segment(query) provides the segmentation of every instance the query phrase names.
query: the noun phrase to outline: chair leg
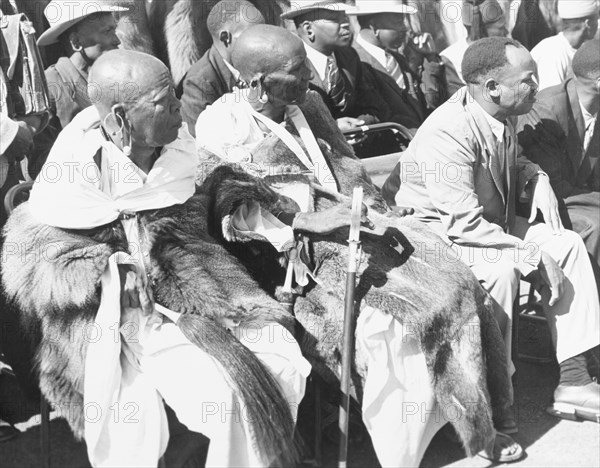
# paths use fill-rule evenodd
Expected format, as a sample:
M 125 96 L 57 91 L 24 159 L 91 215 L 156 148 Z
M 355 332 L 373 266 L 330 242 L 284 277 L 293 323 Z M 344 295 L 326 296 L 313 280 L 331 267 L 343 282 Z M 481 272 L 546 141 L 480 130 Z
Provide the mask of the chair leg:
M 40 403 L 41 423 L 41 427 L 40 438 L 41 446 L 42 468 L 50 468 L 50 455 L 49 436 L 49 432 L 50 416 L 49 418 L 50 409 L 46 400 L 42 395 Z
M 547 320 L 543 313 L 543 309 L 540 303 L 537 302 L 535 294 L 535 288 L 530 284 L 527 302 L 524 306 L 520 306 L 517 302 L 517 311 L 513 325 L 519 324 L 519 319 L 523 322 L 534 324 L 547 324 Z M 554 355 L 543 357 L 517 352 L 516 359 L 534 364 L 541 365 L 553 364 L 556 360 Z M 516 335 L 518 340 L 518 332 L 517 330 Z M 515 336 L 513 333 L 513 340 Z

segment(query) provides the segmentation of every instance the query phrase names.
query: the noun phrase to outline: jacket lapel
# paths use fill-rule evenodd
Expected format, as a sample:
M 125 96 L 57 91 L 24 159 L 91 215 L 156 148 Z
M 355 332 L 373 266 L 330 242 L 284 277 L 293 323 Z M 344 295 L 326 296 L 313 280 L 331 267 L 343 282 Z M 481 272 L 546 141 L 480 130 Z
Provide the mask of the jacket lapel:
M 461 91 L 464 93 L 463 100 L 465 111 L 469 117 L 469 122 L 473 132 L 478 138 L 483 154 L 485 158 L 494 183 L 502 199 L 503 203 L 507 203 L 504 186 L 505 178 L 503 173 L 505 161 L 499 154 L 497 141 L 486 118 L 483 114 L 484 111 L 479 109 L 479 107 L 469 102 L 469 95 L 466 87 Z
M 222 57 L 214 46 L 209 50 L 209 60 L 217 72 L 219 80 L 221 81 L 222 89 L 226 89 L 230 91 L 238 84 L 237 80 L 231 71 L 227 66 L 224 61 Z
M 311 60 L 307 58 L 307 63 L 312 74 L 312 78 L 310 81 L 312 84 L 321 89 L 325 91 L 326 87 L 325 83 L 321 80 L 320 76 Z
M 350 70 L 338 52 L 334 52 L 338 69 L 341 77 L 344 79 L 345 85 L 346 95 L 352 90 L 356 89 L 356 77 L 352 70 Z M 360 61 L 357 62 L 360 64 Z
M 570 135 L 566 144 L 569 146 L 567 153 L 570 157 L 575 174 L 579 173 L 578 172 L 584 157 L 583 150 L 583 145 L 585 133 L 585 125 L 579 102 L 579 99 L 576 90 L 574 80 L 567 81 L 566 91 L 569 102 L 568 103 L 571 110 L 569 117 L 569 126 L 571 131 L 575 127 L 578 135 Z
M 359 44 L 355 42 L 353 46 L 357 52 L 362 62 L 366 62 L 368 64 L 373 68 L 383 73 L 388 73 L 386 69 L 382 66 L 380 62 L 378 61 Z
M 506 198 L 507 196 L 506 205 L 507 233 L 508 231 L 510 234 L 510 229 L 514 224 L 516 213 L 517 159 L 517 139 L 515 129 L 515 122 L 509 119 L 505 128 L 506 150 L 505 154 L 506 162 Z

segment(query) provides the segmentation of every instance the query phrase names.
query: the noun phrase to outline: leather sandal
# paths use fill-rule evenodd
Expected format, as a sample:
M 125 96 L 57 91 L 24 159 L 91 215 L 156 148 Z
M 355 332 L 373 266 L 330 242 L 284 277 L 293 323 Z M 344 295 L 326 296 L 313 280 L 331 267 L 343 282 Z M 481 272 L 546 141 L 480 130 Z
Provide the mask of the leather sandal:
M 511 463 L 520 460 L 524 455 L 524 451 L 522 447 L 508 435 L 498 432 L 497 433 L 491 447 L 481 451 L 477 454 L 478 456 L 496 463 Z

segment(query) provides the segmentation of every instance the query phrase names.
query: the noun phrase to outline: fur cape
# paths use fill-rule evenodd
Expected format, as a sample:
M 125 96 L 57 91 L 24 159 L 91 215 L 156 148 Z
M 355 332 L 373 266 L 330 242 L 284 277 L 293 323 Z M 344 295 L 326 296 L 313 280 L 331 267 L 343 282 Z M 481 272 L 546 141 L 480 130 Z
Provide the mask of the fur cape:
M 310 91 L 307 100 L 301 107 L 341 190 L 341 195 L 328 194 L 314 185 L 314 207 L 318 212 L 348 198 L 354 186 L 363 186 L 370 219 L 377 225 L 374 231 L 361 230 L 362 258 L 356 291 L 358 315 L 363 304 L 379 309 L 412 328 L 420 340 L 439 404 L 444 408 L 457 403 L 466 410 L 453 424 L 459 434 L 468 453 L 475 454 L 494 438 L 491 407 L 504 408 L 512 403 L 512 392 L 508 376 L 504 343 L 492 313 L 491 301 L 468 267 L 457 259 L 448 259 L 443 241 L 422 224 L 409 217 L 399 219 L 385 215 L 389 210 L 318 96 Z M 302 345 L 305 355 L 327 380 L 338 379 L 342 343 L 345 272 L 348 257 L 347 230 L 340 230 L 329 235 L 309 235 L 311 258 L 320 284 L 312 284 L 298 295 L 294 308 L 295 316 L 305 329 Z M 228 242 L 230 250 L 239 257 L 262 285 L 276 295 L 286 273 L 269 243 L 241 237 L 229 227 L 229 217 L 243 202 L 258 201 L 264 209 L 278 212 L 290 202 L 268 188 L 269 178 L 258 180 L 232 167 L 219 167 L 205 180 L 201 190 L 210 197 L 210 232 Z M 301 172 L 300 162 L 281 140 L 270 134 L 253 152 L 253 163 Z M 355 376 L 356 396 L 361 399 L 361 379 L 365 374 L 364 364 L 355 359 Z M 199 174 L 205 174 L 209 166 L 220 164 L 214 155 L 204 154 Z
M 295 320 L 280 304 L 258 287 L 238 261 L 206 234 L 203 196 L 196 195 L 182 205 L 137 214 L 141 237 L 151 257 L 150 272 L 156 302 L 183 314 L 178 324 L 186 336 L 220 362 L 230 383 L 251 415 L 253 435 L 263 457 L 277 466 L 292 466 L 296 456 L 293 440 L 294 424 L 286 401 L 278 384 L 255 356 L 220 325 L 224 317 L 245 323 L 278 322 L 294 333 Z M 83 438 L 83 390 L 84 366 L 87 347 L 86 331 L 93 323 L 100 301 L 100 278 L 111 255 L 117 251 L 129 251 L 120 221 L 91 230 L 81 231 L 59 229 L 40 224 L 32 218 L 26 203 L 17 208 L 5 226 L 3 247 L 2 284 L 6 313 L 18 317 L 21 335 L 31 341 L 34 362 L 42 393 L 52 405 L 66 417 L 76 437 Z

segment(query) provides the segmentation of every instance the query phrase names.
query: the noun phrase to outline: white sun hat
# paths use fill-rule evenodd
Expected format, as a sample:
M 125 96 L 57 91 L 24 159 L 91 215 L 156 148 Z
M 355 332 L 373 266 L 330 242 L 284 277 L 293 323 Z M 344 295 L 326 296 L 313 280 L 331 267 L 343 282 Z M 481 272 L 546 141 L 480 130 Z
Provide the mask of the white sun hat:
M 345 11 L 351 8 L 342 1 L 336 0 L 320 0 L 316 1 L 312 0 L 291 0 L 289 9 L 281 15 L 281 19 L 290 19 L 308 12 L 323 9 L 335 11 Z
M 587 17 L 599 13 L 599 4 L 597 0 L 559 0 L 557 7 L 559 16 L 563 19 L 578 19 Z
M 57 42 L 59 36 L 73 26 L 87 17 L 96 13 L 103 12 L 112 12 L 127 11 L 128 8 L 109 3 L 105 0 L 80 0 L 76 1 L 70 0 L 52 0 L 44 10 L 44 14 L 51 27 L 45 31 L 37 40 L 38 46 L 46 46 Z
M 354 8 L 350 7 L 346 11 L 348 15 L 361 16 L 371 15 L 384 13 L 409 14 L 414 14 L 418 11 L 414 2 L 412 1 L 407 4 L 403 3 L 402 0 L 356 0 L 356 5 Z

